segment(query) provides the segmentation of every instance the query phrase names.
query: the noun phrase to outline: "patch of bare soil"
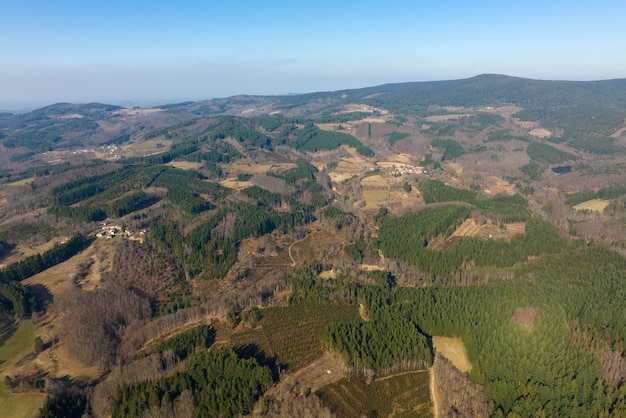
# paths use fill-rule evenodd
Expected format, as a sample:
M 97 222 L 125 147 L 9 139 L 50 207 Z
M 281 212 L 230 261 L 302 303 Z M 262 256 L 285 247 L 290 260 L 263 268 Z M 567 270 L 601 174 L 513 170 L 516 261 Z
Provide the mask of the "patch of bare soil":
M 526 307 L 522 308 L 517 308 L 514 313 L 511 319 L 516 324 L 528 327 L 532 331 L 534 331 L 534 326 L 536 317 L 539 312 L 540 307 Z
M 270 390 L 271 392 L 285 388 L 296 388 L 300 391 L 308 391 L 315 392 L 323 387 L 336 382 L 340 380 L 346 376 L 345 366 L 342 361 L 332 354 L 327 352 L 321 357 L 309 365 L 299 370 L 293 374 L 288 375 L 280 383 Z
M 49 373 L 53 377 L 61 378 L 66 376 L 72 379 L 78 379 L 85 378 L 94 379 L 98 378 L 100 374 L 97 366 L 86 366 L 74 358 L 63 343 L 57 343 L 50 348 L 40 353 L 34 361 L 36 367 Z
M 470 361 L 464 344 L 460 337 L 451 337 L 433 336 L 432 340 L 435 351 L 442 355 L 452 362 L 454 366 L 462 372 L 468 372 L 472 369 L 472 365 Z
M 513 195 L 516 193 L 515 184 L 510 184 L 506 181 L 496 176 L 490 176 L 487 181 L 487 185 L 483 190 L 486 194 L 491 195 L 504 194 L 509 195 Z
M 369 319 L 370 319 L 367 311 L 364 305 L 363 304 L 359 304 L 359 314 L 361 318 L 365 321 L 369 321 Z

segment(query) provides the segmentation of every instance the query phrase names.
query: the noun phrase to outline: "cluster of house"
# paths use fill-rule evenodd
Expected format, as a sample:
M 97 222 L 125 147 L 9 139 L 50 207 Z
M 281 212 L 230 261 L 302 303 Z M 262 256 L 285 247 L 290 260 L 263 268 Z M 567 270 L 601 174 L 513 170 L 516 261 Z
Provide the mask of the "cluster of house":
M 95 234 L 97 238 L 113 239 L 116 236 L 122 236 L 128 238 L 133 238 L 135 235 L 135 233 L 129 229 L 125 229 L 118 225 L 104 223 L 100 224 L 101 231 Z M 141 229 L 137 234 L 141 236 L 145 235 L 146 231 Z
M 391 174 L 394 176 L 400 176 L 404 174 L 421 174 L 425 173 L 424 168 L 422 167 L 418 167 L 406 165 L 403 165 L 399 167 L 393 167 L 393 170 Z

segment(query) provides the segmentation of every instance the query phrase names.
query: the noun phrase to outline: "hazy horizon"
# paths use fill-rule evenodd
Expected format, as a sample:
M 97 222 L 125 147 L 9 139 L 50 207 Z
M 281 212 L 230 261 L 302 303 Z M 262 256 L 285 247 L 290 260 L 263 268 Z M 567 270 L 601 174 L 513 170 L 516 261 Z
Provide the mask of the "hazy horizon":
M 0 16 L 0 109 L 36 107 L 59 102 L 87 102 L 155 104 L 248 94 L 273 95 L 340 90 L 400 82 L 463 79 L 486 73 L 547 80 L 600 80 L 626 77 L 626 57 L 619 53 L 626 45 L 626 30 L 621 22 L 626 15 L 626 5 L 605 1 L 590 3 L 580 1 L 528 2 L 512 4 L 490 1 L 473 2 L 443 1 L 433 5 L 401 0 L 388 4 L 370 1 L 332 3 L 327 1 L 304 4 L 281 1 L 265 3 L 249 1 L 227 2 L 127 2 L 115 1 L 99 4 L 62 0 L 58 2 L 8 2 Z

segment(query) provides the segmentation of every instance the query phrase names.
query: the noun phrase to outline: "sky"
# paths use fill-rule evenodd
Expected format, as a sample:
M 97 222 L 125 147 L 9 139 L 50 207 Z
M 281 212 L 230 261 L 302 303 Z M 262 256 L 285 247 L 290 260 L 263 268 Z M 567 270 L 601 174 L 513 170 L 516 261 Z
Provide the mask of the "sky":
M 3 0 L 0 4 L 0 109 L 60 102 L 161 103 L 248 94 L 272 95 L 348 89 L 398 82 L 460 79 L 486 73 L 555 80 L 596 80 L 626 77 L 626 2 L 598 0 L 442 1 L 262 0 L 145 1 Z

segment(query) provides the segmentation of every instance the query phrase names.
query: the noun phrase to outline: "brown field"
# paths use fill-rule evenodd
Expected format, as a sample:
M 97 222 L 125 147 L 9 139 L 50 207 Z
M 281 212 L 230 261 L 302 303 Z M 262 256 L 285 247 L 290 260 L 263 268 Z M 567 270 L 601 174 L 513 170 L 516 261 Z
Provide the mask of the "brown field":
M 152 139 L 127 145 L 121 147 L 123 155 L 126 157 L 141 156 L 146 156 L 152 154 L 169 150 L 173 142 L 172 140 L 155 138 Z
M 52 296 L 56 296 L 68 290 L 74 288 L 73 278 L 79 264 L 86 261 L 92 257 L 92 251 L 86 250 L 68 260 L 50 268 L 27 279 L 21 282 L 25 285 L 41 285 L 45 286 Z
M 467 351 L 460 337 L 451 337 L 433 336 L 432 340 L 435 350 L 452 362 L 454 366 L 462 372 L 468 372 L 472 370 L 472 365 L 468 357 Z
M 34 180 L 34 178 L 33 177 L 29 177 L 21 180 L 10 183 L 7 183 L 7 186 L 21 186 L 30 185 Z
M 516 309 L 511 319 L 515 323 L 519 325 L 528 327 L 532 331 L 534 331 L 535 321 L 536 317 L 539 312 L 540 308 L 538 307 L 521 307 Z
M 252 165 L 244 164 L 223 164 L 222 166 L 226 171 L 231 172 L 238 172 L 252 174 L 264 174 L 272 168 L 272 164 L 256 164 Z
M 282 170 L 288 170 L 294 168 L 298 167 L 297 166 L 295 163 L 274 163 L 271 168 L 276 168 Z
M 301 265 L 313 262 L 319 259 L 322 252 L 327 246 L 336 242 L 339 242 L 344 239 L 344 235 L 341 231 L 336 234 L 324 229 L 320 229 L 312 232 L 304 239 L 294 242 L 290 247 L 290 253 L 293 260 L 292 265 Z M 315 223 L 311 226 L 314 227 Z
M 512 195 L 516 194 L 515 184 L 510 184 L 506 181 L 496 176 L 490 176 L 488 181 L 489 183 L 483 190 L 486 194 L 491 195 L 503 194 Z
M 202 167 L 204 165 L 203 164 L 199 162 L 179 161 L 173 161 L 168 164 L 168 165 L 173 166 L 173 167 L 185 170 L 196 170 Z
M 316 124 L 317 127 L 322 130 L 327 131 L 337 131 L 347 133 L 353 128 L 352 124 L 350 122 L 346 122 L 344 123 L 322 123 Z
M 153 108 L 137 108 L 133 109 L 121 109 L 113 113 L 116 114 L 127 116 L 145 116 L 149 114 L 161 112 L 163 111 L 163 109 Z
M 443 167 L 449 168 L 449 169 L 454 171 L 457 175 L 463 174 L 463 167 L 458 163 L 451 162 L 447 162 L 443 164 L 445 166 Z
M 377 111 L 381 114 L 384 115 L 388 114 L 388 110 L 374 107 L 369 105 L 363 104 L 352 103 L 344 106 L 344 110 L 340 113 L 359 112 L 372 112 Z
M 411 164 L 402 163 L 398 162 L 390 161 L 381 161 L 376 163 L 377 166 L 384 169 L 403 170 L 408 171 L 406 172 L 420 173 L 423 171 L 422 167 L 417 167 Z
M 373 189 L 367 189 L 362 191 L 362 196 L 366 204 L 366 208 L 376 208 L 384 202 L 389 200 L 389 193 L 387 190 Z
M 546 129 L 540 128 L 534 128 L 536 129 L 532 129 L 529 133 L 529 135 L 540 138 L 544 138 L 551 137 L 552 133 Z
M 28 375 L 37 371 L 33 369 L 31 362 L 24 362 L 27 355 L 32 352 L 34 348 L 35 330 L 34 324 L 30 321 L 21 321 L 17 327 L 9 333 L 5 334 L 0 337 L 0 409 L 2 417 L 19 418 L 29 418 L 34 416 L 44 400 L 46 396 L 42 393 L 25 392 L 23 393 L 9 393 L 6 386 L 5 380 L 5 376 Z
M 69 237 L 56 237 L 51 240 L 43 244 L 36 246 L 29 247 L 25 246 L 19 246 L 7 257 L 3 260 L 3 264 L 6 265 L 16 262 L 20 261 L 29 256 L 37 254 L 41 254 L 50 249 L 56 244 L 66 241 Z
M 229 178 L 220 182 L 219 184 L 225 187 L 238 190 L 249 187 L 252 185 L 250 181 L 239 181 L 235 178 Z
M 423 200 L 418 193 L 414 187 L 413 192 L 409 193 L 402 191 L 393 190 L 389 192 L 389 200 L 395 204 L 399 205 L 403 207 L 410 207 L 423 202 Z
M 323 271 L 317 276 L 320 277 L 322 279 L 335 279 L 337 276 L 335 271 L 331 270 L 325 270 L 327 271 Z
M 362 119 L 361 122 L 372 123 L 378 123 L 382 124 L 386 122 L 386 120 L 385 118 L 377 117 L 379 118 L 373 117 L 369 117 Z
M 407 164 L 411 164 L 413 159 L 417 159 L 417 156 L 412 156 L 408 154 L 400 153 L 401 154 L 396 154 L 388 156 L 387 159 L 390 162 L 402 163 Z
M 480 232 L 481 228 L 474 219 L 470 219 L 465 220 L 453 233 L 452 236 L 464 237 L 467 236 L 477 236 Z
M 364 177 L 361 181 L 361 186 L 365 187 L 384 188 L 388 187 L 388 183 L 387 182 L 382 176 L 378 175 L 373 175 L 375 176 L 370 176 Z
M 39 369 L 49 373 L 51 377 L 61 378 L 66 376 L 72 379 L 88 378 L 95 379 L 100 376 L 97 366 L 86 366 L 73 358 L 62 342 L 54 345 L 38 355 L 34 361 L 34 365 Z
M 592 199 L 573 206 L 574 209 L 580 211 L 585 210 L 601 212 L 610 204 L 610 201 L 601 199 Z
M 515 234 L 520 233 L 524 233 L 525 229 L 525 223 L 521 222 L 508 224 L 504 224 L 504 229 L 501 228 L 499 224 L 491 220 L 487 220 L 485 224 L 481 226 L 474 219 L 470 218 L 465 220 L 462 225 L 455 230 L 452 235 L 453 237 L 474 236 L 487 239 L 497 239 L 501 238 L 506 239 L 510 239 Z
M 337 359 L 333 354 L 326 352 L 323 356 L 292 374 L 290 374 L 276 386 L 270 390 L 270 394 L 275 391 L 285 387 L 290 387 L 296 385 L 302 390 L 310 389 L 311 392 L 315 392 L 327 385 L 337 382 L 346 376 L 345 369 L 341 360 Z
M 340 183 L 355 176 L 357 176 L 363 172 L 365 168 L 361 165 L 343 160 L 340 160 L 338 164 L 329 174 L 331 181 L 336 183 Z
M 361 264 L 360 267 L 362 270 L 371 271 L 383 270 L 384 269 L 378 266 L 379 265 L 367 264 Z
M 457 114 L 435 115 L 424 118 L 424 120 L 425 120 L 429 122 L 439 122 L 459 119 L 465 117 L 469 117 L 473 115 L 469 113 L 459 113 Z
M 439 236 L 430 242 L 428 246 L 430 248 L 444 251 L 450 248 L 459 237 L 476 237 L 484 239 L 503 239 L 508 241 L 516 234 L 525 232 L 525 223 L 521 222 L 507 224 L 503 224 L 504 229 L 497 223 L 491 220 L 487 220 L 482 226 L 478 224 L 476 220 L 472 218 L 467 218 L 447 239 L 443 236 Z

